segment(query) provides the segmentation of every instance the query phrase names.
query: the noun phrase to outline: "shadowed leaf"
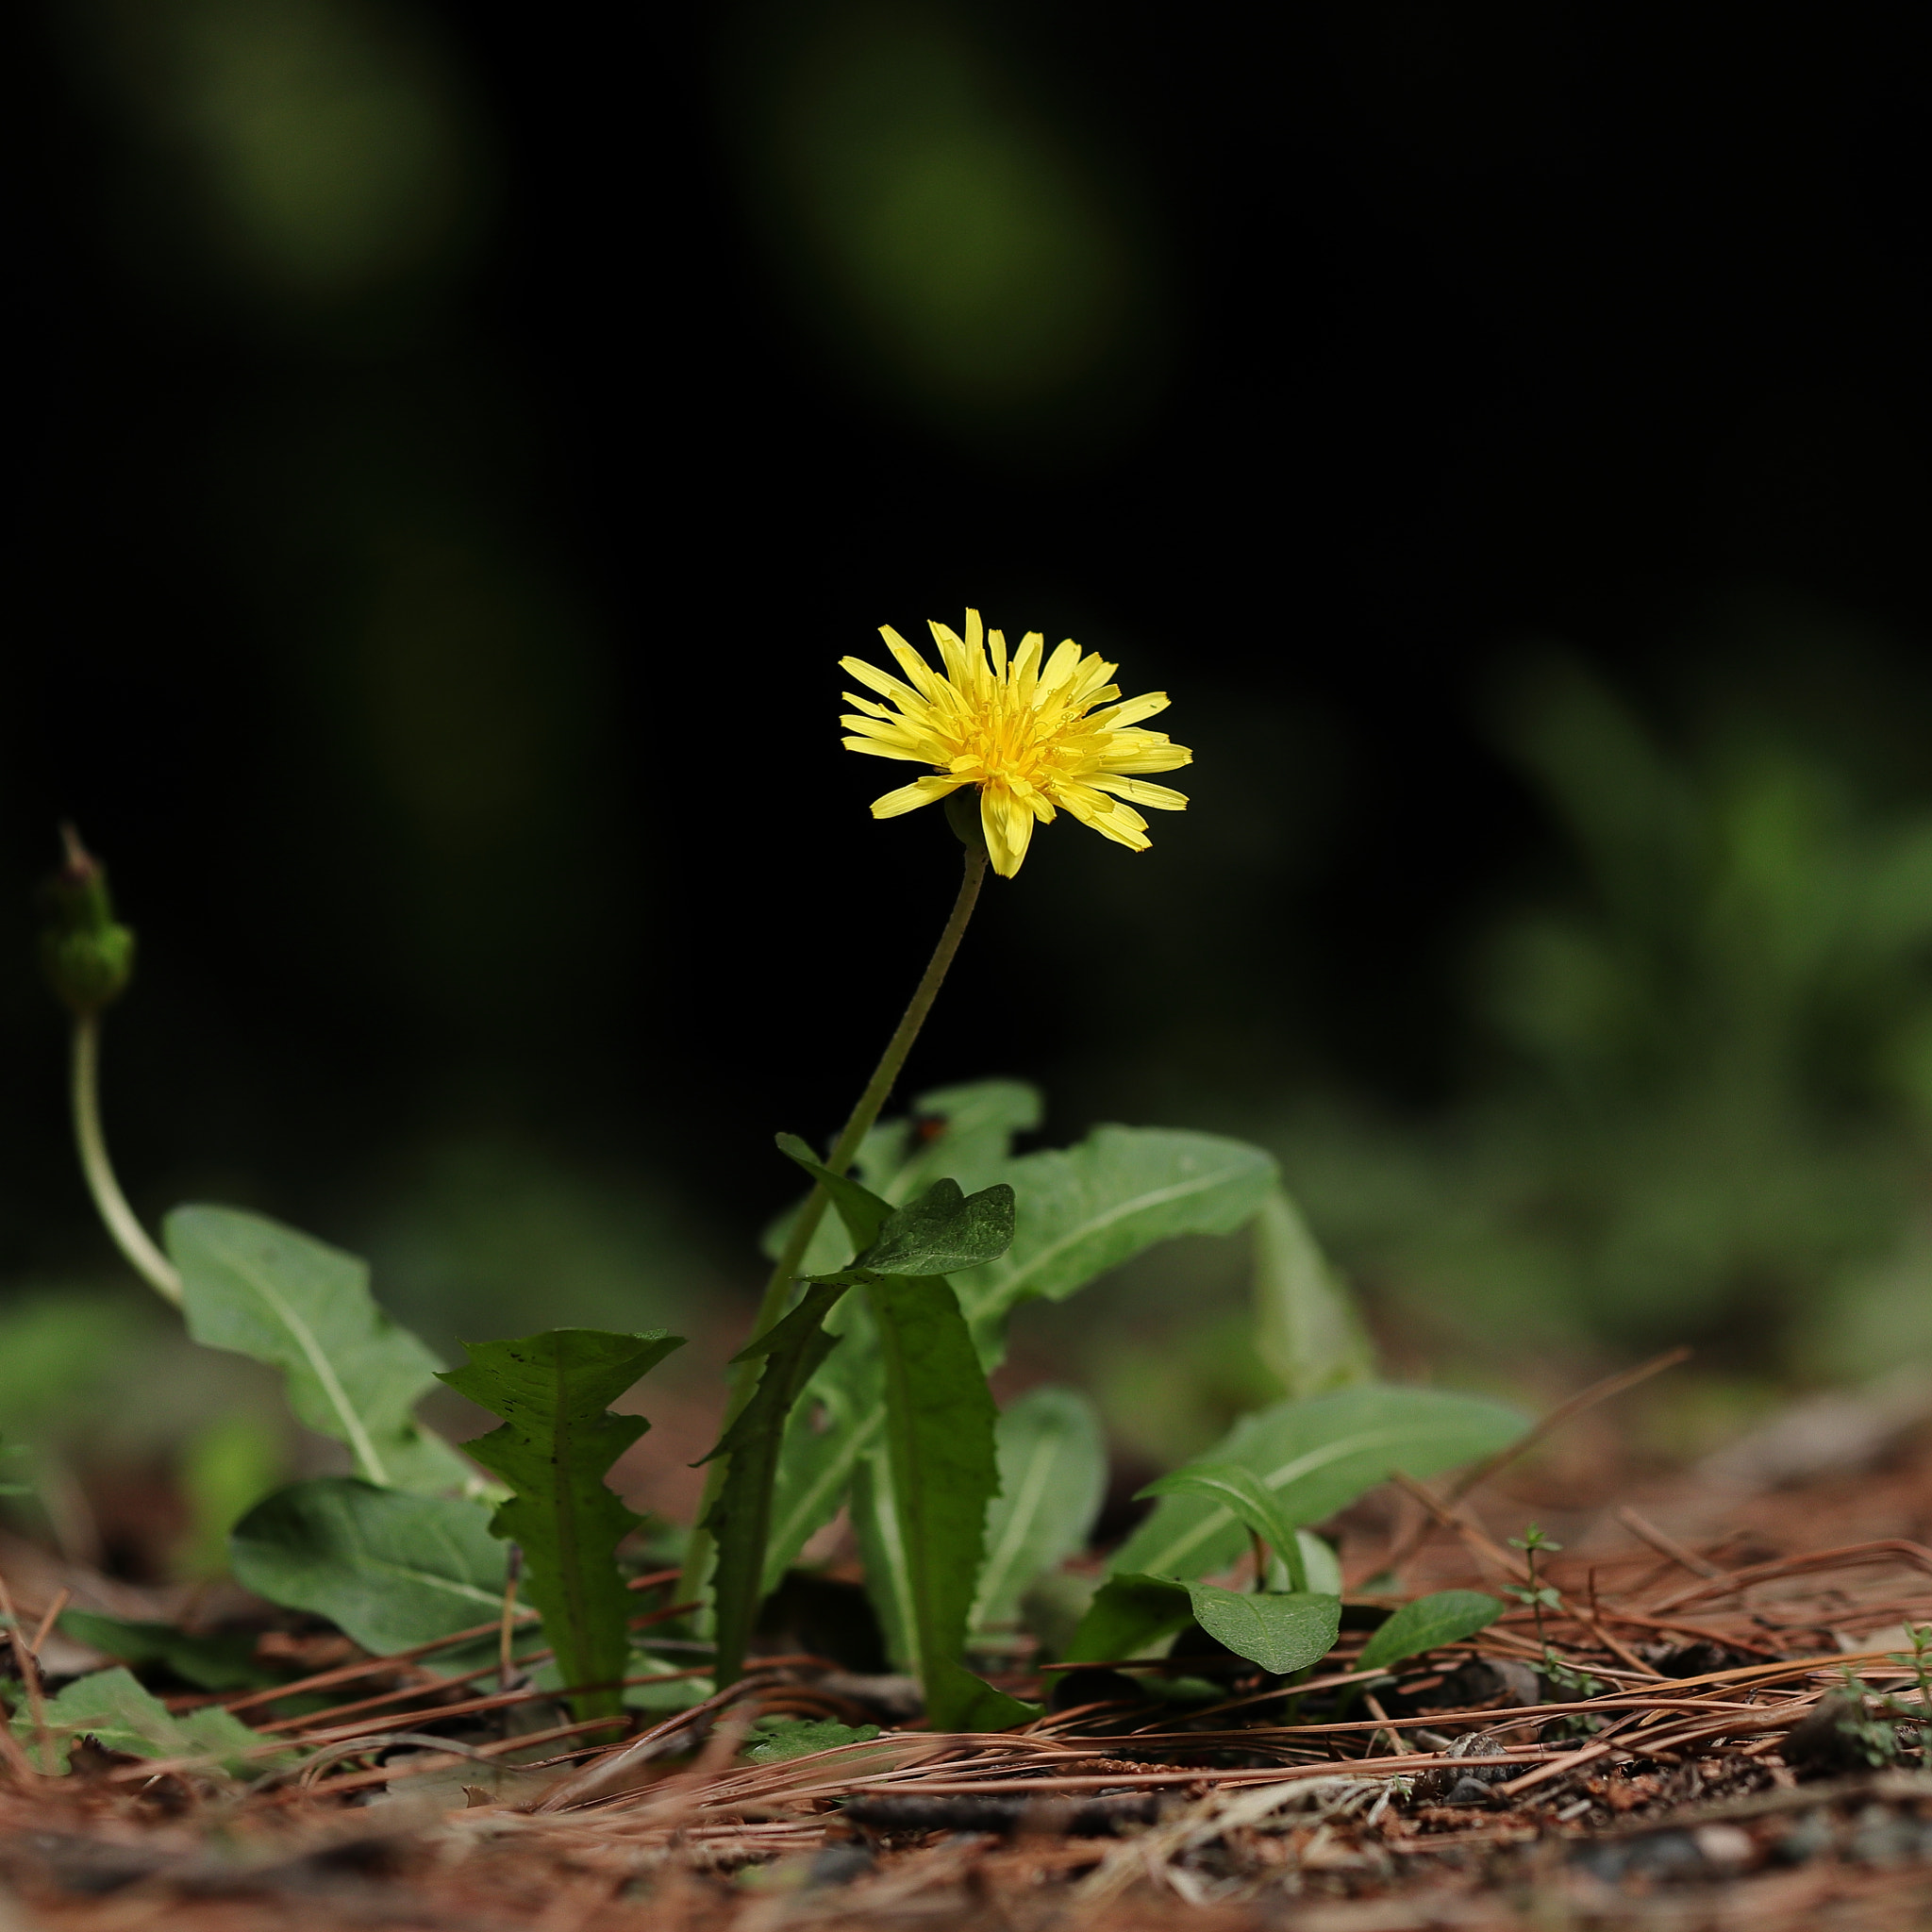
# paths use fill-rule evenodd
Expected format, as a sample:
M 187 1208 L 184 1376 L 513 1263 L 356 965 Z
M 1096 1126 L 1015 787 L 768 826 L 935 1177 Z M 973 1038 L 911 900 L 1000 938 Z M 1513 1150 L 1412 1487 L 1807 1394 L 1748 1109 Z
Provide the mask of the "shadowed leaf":
M 372 1654 L 382 1655 L 429 1641 L 485 1621 L 501 1610 L 507 1551 L 490 1534 L 487 1506 L 460 1499 L 420 1496 L 378 1488 L 351 1477 L 324 1477 L 296 1482 L 266 1498 L 241 1520 L 230 1537 L 231 1568 L 237 1581 L 273 1603 L 323 1615 Z
M 641 1416 L 609 1414 L 608 1407 L 684 1341 L 660 1331 L 635 1335 L 568 1327 L 515 1340 L 466 1344 L 472 1359 L 440 1379 L 503 1420 L 504 1425 L 468 1445 L 468 1454 L 508 1484 L 513 1494 L 495 1510 L 491 1531 L 522 1546 L 526 1568 L 525 1595 L 541 1614 L 563 1680 L 569 1684 L 609 1683 L 612 1688 L 580 1693 L 573 1702 L 580 1719 L 615 1714 L 621 1707 L 631 1598 L 614 1563 L 616 1542 L 641 1520 L 611 1491 L 604 1478 L 614 1460 L 650 1426 Z

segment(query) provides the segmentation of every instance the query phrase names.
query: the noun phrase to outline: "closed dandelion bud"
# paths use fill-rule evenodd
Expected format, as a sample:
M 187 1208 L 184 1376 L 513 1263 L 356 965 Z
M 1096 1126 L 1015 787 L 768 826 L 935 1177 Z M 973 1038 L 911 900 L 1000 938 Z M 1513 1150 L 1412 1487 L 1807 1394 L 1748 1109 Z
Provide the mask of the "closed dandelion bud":
M 42 968 L 54 991 L 77 1018 L 90 1018 L 123 994 L 132 975 L 136 943 L 133 930 L 114 921 L 104 867 L 85 849 L 72 825 L 62 825 L 61 834 L 66 850 L 62 867 L 42 888 L 40 899 L 49 921 L 39 938 Z

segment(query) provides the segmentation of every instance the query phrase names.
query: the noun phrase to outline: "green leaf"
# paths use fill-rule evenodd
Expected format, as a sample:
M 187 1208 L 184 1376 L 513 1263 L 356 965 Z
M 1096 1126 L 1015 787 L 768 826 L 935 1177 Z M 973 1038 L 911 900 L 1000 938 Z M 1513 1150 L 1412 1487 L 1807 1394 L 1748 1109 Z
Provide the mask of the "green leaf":
M 1185 1585 L 1165 1577 L 1139 1573 L 1115 1573 L 1097 1591 L 1061 1660 L 1070 1661 L 1123 1660 L 1141 1656 L 1193 1621 L 1192 1601 Z
M 912 1664 L 926 1687 L 928 1713 L 940 1724 L 938 1667 L 960 1659 L 983 1553 L 987 1506 L 998 1490 L 994 1406 L 954 1291 L 944 1280 L 885 1276 L 868 1289 L 880 1336 L 891 1487 L 910 1622 L 905 1634 Z
M 848 1176 L 834 1174 L 818 1160 L 809 1146 L 797 1136 L 782 1133 L 776 1137 L 777 1148 L 806 1172 L 831 1198 L 855 1251 L 868 1246 L 893 1214 L 892 1207 Z
M 1158 1241 L 1188 1234 L 1227 1234 L 1252 1217 L 1275 1183 L 1275 1164 L 1264 1151 L 1239 1141 L 1205 1134 L 1108 1125 L 1070 1150 L 1036 1152 L 1008 1161 L 1001 1174 L 1017 1194 L 1016 1235 L 1008 1255 L 961 1285 L 961 1302 L 983 1355 L 998 1358 L 1005 1318 L 1019 1302 L 1034 1298 L 1060 1299 Z
M 889 1450 L 882 1441 L 857 1460 L 852 1476 L 850 1513 L 863 1565 L 865 1588 L 878 1620 L 886 1654 L 895 1670 L 917 1672 L 919 1659 L 909 1565 L 897 1504 Z M 878 1432 L 883 1436 L 884 1419 L 881 1413 Z
M 1263 1540 L 1289 1567 L 1291 1574 L 1303 1567 L 1297 1527 L 1284 1511 L 1276 1496 L 1250 1469 L 1231 1461 L 1198 1460 L 1143 1487 L 1138 1496 L 1185 1495 L 1205 1498 L 1230 1510 L 1245 1529 Z M 1295 1587 L 1306 1588 L 1305 1574 Z
M 1000 1491 L 988 1508 L 985 1558 L 972 1620 L 974 1629 L 1010 1622 L 1018 1615 L 1021 1596 L 1042 1573 L 1054 1568 L 1084 1546 L 1104 1499 L 1108 1469 L 1101 1421 L 1091 1402 L 1075 1390 L 1042 1385 L 1020 1396 L 999 1418 L 995 1433 Z
M 266 1687 L 284 1680 L 285 1674 L 269 1668 L 257 1657 L 255 1637 L 242 1634 L 191 1634 L 168 1624 L 130 1622 L 94 1612 L 68 1608 L 58 1618 L 58 1628 L 75 1641 L 129 1665 L 158 1664 L 196 1688 L 212 1691 Z
M 247 1513 L 230 1536 L 231 1570 L 238 1582 L 272 1602 L 325 1617 L 365 1649 L 378 1656 L 425 1643 L 499 1614 L 506 1584 L 506 1550 L 491 1536 L 486 1506 L 460 1499 L 428 1497 L 380 1489 L 350 1476 L 305 1479 L 279 1491 Z
M 1042 1715 L 1044 1707 L 1022 1701 L 992 1686 L 956 1661 L 942 1660 L 926 1673 L 924 1688 L 926 1713 L 931 1728 L 937 1731 L 968 1732 L 1005 1731 L 1034 1721 Z
M 1345 1284 L 1322 1254 L 1293 1201 L 1278 1187 L 1270 1193 L 1255 1221 L 1255 1298 L 1257 1352 L 1291 1397 L 1299 1398 L 1374 1379 L 1374 1353 Z
M 1520 1412 L 1478 1398 L 1425 1390 L 1373 1385 L 1277 1405 L 1241 1420 L 1202 1463 L 1236 1462 L 1255 1474 L 1271 1491 L 1285 1519 L 1300 1525 L 1321 1521 L 1399 1470 L 1418 1478 L 1486 1456 L 1514 1441 L 1529 1424 Z M 1231 1508 L 1202 1496 L 1167 1494 L 1112 1558 L 1115 1570 L 1198 1576 L 1225 1568 L 1240 1556 L 1245 1540 L 1242 1525 Z
M 895 1203 L 909 1199 L 941 1176 L 951 1175 L 970 1193 L 1002 1178 L 1013 1134 L 1038 1128 L 1044 1114 L 1040 1091 L 1025 1082 L 995 1079 L 932 1091 L 916 1097 L 909 1117 L 884 1124 L 868 1136 L 854 1169 L 880 1195 Z
M 213 1707 L 177 1716 L 171 1712 L 125 1668 L 117 1667 L 75 1679 L 45 1704 L 45 1717 L 53 1762 L 42 1762 L 40 1729 L 29 1712 L 17 1712 L 10 1726 L 40 1770 L 65 1774 L 73 1743 L 90 1737 L 107 1751 L 150 1759 L 209 1756 L 235 1773 L 252 1766 L 244 1752 L 268 1741 L 225 1709 Z M 251 1767 L 261 1771 L 276 1761 L 276 1755 L 266 1754 Z
M 1507 1607 L 1501 1600 L 1482 1592 L 1451 1590 L 1407 1602 L 1374 1632 L 1357 1660 L 1357 1671 L 1374 1671 L 1474 1635 L 1502 1616 Z
M 993 1080 L 930 1091 L 915 1099 L 912 1115 L 880 1123 L 868 1133 L 853 1164 L 853 1174 L 877 1198 L 894 1207 L 913 1197 L 938 1178 L 951 1175 L 969 1194 L 999 1179 L 1014 1132 L 1039 1126 L 1043 1106 L 1038 1091 L 1021 1082 Z M 799 1269 L 807 1276 L 839 1271 L 871 1237 L 856 1242 L 842 1227 L 829 1221 L 820 1225 Z M 798 1203 L 766 1230 L 762 1252 L 775 1260 L 804 1203 Z M 809 1158 L 811 1150 L 799 1141 L 796 1146 Z
M 540 1613 L 566 1684 L 606 1683 L 610 1688 L 580 1692 L 573 1701 L 579 1721 L 620 1712 L 631 1599 L 615 1563 L 615 1544 L 641 1521 L 604 1481 L 610 1465 L 650 1426 L 642 1416 L 609 1414 L 609 1406 L 684 1341 L 660 1331 L 631 1335 L 566 1327 L 511 1341 L 466 1343 L 471 1361 L 439 1378 L 504 1421 L 502 1426 L 468 1445 L 469 1455 L 509 1485 L 513 1494 L 496 1509 L 491 1529 L 522 1547 L 525 1565 L 525 1596 Z
M 1333 1647 L 1339 1628 L 1341 1598 L 1306 1592 L 1288 1593 L 1241 1592 L 1196 1582 L 1189 1586 L 1192 1615 L 1202 1628 L 1238 1655 L 1255 1662 L 1274 1675 L 1289 1675 L 1318 1661 Z
M 722 1688 L 738 1680 L 763 1595 L 778 1460 L 790 1415 L 802 1389 L 839 1340 L 824 1331 L 824 1319 L 846 1290 L 841 1283 L 811 1284 L 800 1304 L 733 1359 L 764 1358 L 766 1364 L 752 1398 L 705 1460 L 722 1454 L 729 1457 L 724 1482 L 705 1524 L 716 1539 L 718 1555 L 713 1577 L 717 1682 Z
M 754 1763 L 776 1763 L 853 1743 L 867 1742 L 880 1736 L 880 1727 L 874 1724 L 855 1727 L 832 1721 L 770 1715 L 755 1721 L 750 1729 L 746 1757 Z
M 262 1216 L 213 1207 L 184 1207 L 167 1216 L 164 1244 L 181 1277 L 189 1334 L 203 1344 L 245 1355 L 284 1371 L 291 1406 L 304 1424 L 350 1447 L 358 1474 L 373 1484 L 438 1492 L 460 1489 L 471 1472 L 452 1447 L 416 1424 L 411 1410 L 433 1381 L 438 1362 L 419 1340 L 391 1321 L 372 1299 L 365 1262 Z
M 1014 1225 L 1014 1192 L 1010 1186 L 999 1183 L 968 1197 L 952 1179 L 941 1179 L 912 1203 L 895 1211 L 879 1230 L 875 1240 L 856 1257 L 853 1269 L 906 1277 L 936 1277 L 976 1267 L 998 1258 L 1012 1243 Z

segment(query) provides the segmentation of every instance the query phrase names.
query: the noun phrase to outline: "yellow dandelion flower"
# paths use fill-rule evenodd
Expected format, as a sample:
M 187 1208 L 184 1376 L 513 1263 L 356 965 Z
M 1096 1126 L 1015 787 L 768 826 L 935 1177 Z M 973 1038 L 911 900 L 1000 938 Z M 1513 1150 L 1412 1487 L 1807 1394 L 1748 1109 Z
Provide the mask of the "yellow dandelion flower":
M 909 682 L 902 682 L 858 658 L 843 658 L 841 666 L 892 707 L 845 692 L 858 713 L 840 719 L 855 735 L 842 741 L 853 752 L 932 765 L 936 772 L 873 802 L 874 817 L 891 818 L 976 785 L 989 856 L 996 872 L 1012 877 L 1024 861 L 1035 823 L 1051 823 L 1058 808 L 1133 851 L 1147 849 L 1146 821 L 1133 807 L 1185 810 L 1187 796 L 1137 774 L 1173 770 L 1191 762 L 1191 751 L 1138 724 L 1168 708 L 1165 692 L 1124 700 L 1111 680 L 1117 667 L 1066 640 L 1042 662 L 1043 634 L 1027 633 L 1009 661 L 1002 632 L 984 633 L 979 611 L 967 610 L 964 639 L 936 621 L 929 624 L 945 673 L 941 676 L 892 627 L 881 625 L 881 636 Z

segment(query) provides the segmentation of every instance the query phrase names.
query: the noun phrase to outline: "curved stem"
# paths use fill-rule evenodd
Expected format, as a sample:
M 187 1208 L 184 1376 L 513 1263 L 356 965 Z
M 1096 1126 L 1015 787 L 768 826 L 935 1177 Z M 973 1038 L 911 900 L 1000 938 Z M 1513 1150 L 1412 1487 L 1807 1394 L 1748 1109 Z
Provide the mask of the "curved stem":
M 180 1306 L 183 1292 L 179 1274 L 151 1240 L 126 1201 L 112 1168 L 101 1123 L 98 1090 L 100 1024 L 97 1014 L 76 1019 L 73 1037 L 72 1102 L 76 1142 L 82 1169 L 98 1212 L 120 1250 L 135 1270 L 171 1304 Z
M 844 1174 L 887 1101 L 937 996 L 974 910 L 989 864 L 985 849 L 967 847 L 961 883 L 949 918 L 911 999 L 824 1163 L 834 1174 Z M 762 1334 L 779 1319 L 803 1258 L 831 1202 L 824 1184 L 816 1184 L 797 1217 L 766 1282 L 753 1329 L 754 1337 Z M 728 1457 L 714 1457 L 710 1462 L 677 1593 L 687 1601 L 702 1594 L 711 1562 L 713 1540 L 703 1524 L 721 1491 Z M 754 1394 L 764 1363 L 757 1357 L 738 1363 L 731 1377 L 721 1435 L 729 1428 Z

